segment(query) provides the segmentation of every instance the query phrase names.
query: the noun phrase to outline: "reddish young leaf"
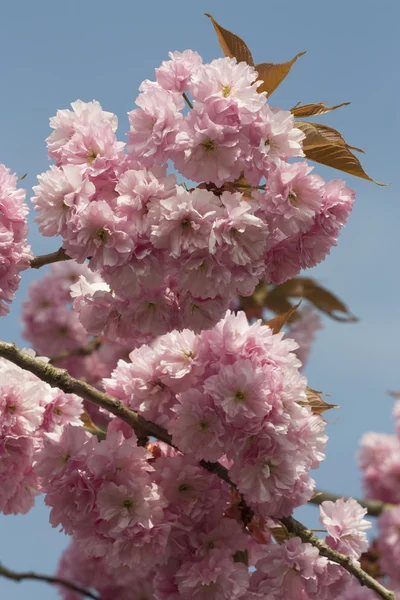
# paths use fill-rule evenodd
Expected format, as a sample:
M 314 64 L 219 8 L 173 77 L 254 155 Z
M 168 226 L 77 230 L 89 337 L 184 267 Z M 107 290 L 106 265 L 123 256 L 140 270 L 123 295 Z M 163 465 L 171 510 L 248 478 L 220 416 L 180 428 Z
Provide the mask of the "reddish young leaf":
M 306 299 L 323 312 L 332 318 L 338 321 L 349 322 L 354 322 L 358 320 L 355 316 L 350 313 L 346 305 L 335 295 L 321 286 L 311 278 L 301 277 L 296 277 L 278 286 L 268 293 L 268 302 L 273 302 L 277 299 L 286 298 L 302 298 Z M 341 316 L 336 313 L 343 313 Z
M 314 390 L 308 387 L 306 389 L 307 402 L 299 401 L 298 403 L 303 406 L 308 405 L 312 409 L 313 414 L 320 415 L 327 410 L 335 408 L 339 408 L 339 406 L 334 404 L 330 404 L 325 402 L 320 395 L 322 392 Z
M 304 118 L 316 116 L 328 113 L 333 111 L 341 107 L 346 106 L 350 104 L 350 102 L 346 102 L 330 107 L 326 106 L 322 101 L 321 103 L 313 103 L 301 105 L 297 105 L 291 109 L 291 113 L 297 118 L 301 117 Z
M 298 304 L 292 307 L 286 312 L 275 317 L 265 322 L 265 325 L 269 326 L 272 330 L 274 334 L 279 333 L 284 325 L 285 325 L 295 312 L 300 305 L 301 301 Z
M 325 125 L 302 121 L 296 121 L 296 126 L 304 132 L 306 136 L 303 142 L 303 149 L 307 158 L 324 165 L 370 181 L 382 186 L 386 184 L 375 181 L 365 172 L 359 160 L 351 151 L 351 149 L 361 152 L 363 151 L 355 147 L 348 145 L 341 134 L 336 130 Z
M 210 14 L 204 13 L 211 21 L 217 34 L 219 43 L 226 57 L 236 58 L 238 62 L 243 61 L 252 66 L 255 65 L 250 51 L 245 42 L 238 36 L 220 26 Z
M 262 63 L 255 66 L 255 67 L 259 74 L 259 80 L 263 81 L 263 83 L 258 89 L 259 92 L 267 92 L 268 96 L 272 94 L 288 75 L 293 65 L 297 60 L 300 57 L 306 53 L 304 51 L 297 54 L 292 60 L 282 64 Z

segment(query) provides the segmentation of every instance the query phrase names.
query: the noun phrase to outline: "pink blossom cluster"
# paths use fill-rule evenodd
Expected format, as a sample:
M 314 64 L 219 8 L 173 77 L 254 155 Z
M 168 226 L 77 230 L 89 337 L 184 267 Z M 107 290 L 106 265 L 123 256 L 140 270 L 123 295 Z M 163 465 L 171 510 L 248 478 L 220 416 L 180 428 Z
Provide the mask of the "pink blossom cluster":
M 70 260 L 53 264 L 42 278 L 31 283 L 28 289 L 28 297 L 22 308 L 23 336 L 30 342 L 37 352 L 49 355 L 51 357 L 86 346 L 90 342 L 91 337 L 80 321 L 78 312 L 73 309 L 72 305 L 73 297 L 70 289 L 82 277 L 93 285 L 102 279 L 85 265 Z M 102 378 L 107 377 L 116 365 L 118 359 L 127 354 L 127 344 L 123 345 L 108 343 L 104 343 L 94 352 L 85 356 L 73 355 L 68 358 L 56 361 L 57 366 L 66 368 L 71 375 L 85 380 L 95 385 L 100 385 Z M 90 410 L 92 405 L 84 406 Z
M 312 496 L 314 483 L 309 474 L 310 469 L 316 468 L 324 457 L 323 451 L 326 438 L 324 421 L 307 406 L 300 406 L 300 401 L 307 405 L 305 390 L 307 380 L 298 373 L 300 363 L 293 353 L 298 345 L 281 334 L 273 335 L 271 330 L 259 321 L 250 327 L 244 313 L 229 313 L 211 330 L 196 335 L 191 331 L 174 332 L 161 336 L 150 345 L 144 345 L 132 352 L 129 363 L 121 360 L 110 378 L 104 381 L 106 391 L 150 420 L 166 427 L 172 435 L 173 442 L 186 454 L 198 460 L 218 461 L 225 456 L 229 459 L 229 474 L 248 503 L 269 516 L 288 516 L 295 507 L 305 503 Z
M 20 283 L 20 272 L 28 267 L 32 256 L 30 248 L 27 242 L 27 224 L 26 217 L 29 209 L 25 203 L 25 191 L 17 188 L 17 176 L 11 173 L 4 165 L 0 163 L 0 316 L 8 313 L 8 305 L 14 297 Z
M 347 500 L 341 498 L 335 502 L 331 501 L 323 501 L 320 507 L 320 519 L 328 534 L 325 541 L 332 548 L 350 557 L 355 561 L 359 559 L 362 553 L 367 551 L 369 545 L 365 531 L 371 527 L 371 523 L 367 520 L 363 518 L 367 513 L 367 509 L 361 507 L 357 501 L 351 498 Z
M 389 588 L 394 590 L 400 596 L 400 492 L 399 488 L 400 470 L 400 400 L 397 400 L 393 411 L 397 434 L 393 435 L 371 432 L 365 433 L 361 440 L 361 447 L 359 455 L 359 463 L 363 473 L 363 483 L 367 497 L 379 500 L 394 506 L 386 508 L 378 520 L 378 529 L 377 548 L 379 552 L 379 564 L 382 571 L 389 579 Z
M 88 556 L 80 545 L 73 538 L 68 547 L 64 552 L 58 565 L 57 576 L 81 586 L 86 589 L 95 589 L 99 594 L 102 600 L 131 600 L 136 598 L 146 600 L 150 600 L 154 598 L 153 592 L 152 577 L 145 577 L 141 580 L 139 576 L 126 568 L 110 568 L 105 557 Z M 65 600 L 82 600 L 82 595 L 60 585 L 59 592 Z
M 197 53 L 188 50 L 182 53 L 176 52 L 156 70 L 156 82 L 145 80 L 141 85 L 136 108 L 129 113 L 130 129 L 126 148 L 116 139 L 117 119 L 95 102 L 74 102 L 71 110 L 60 110 L 50 123 L 54 130 L 47 140 L 49 156 L 56 164 L 40 176 L 33 200 L 41 233 L 48 236 L 61 235 L 66 253 L 81 263 L 89 258 L 89 267 L 100 275 L 109 287 L 86 289 L 83 300 L 91 331 L 103 329 L 112 341 L 119 341 L 123 332 L 138 345 L 174 329 L 190 328 L 195 331 L 210 328 L 222 317 L 235 294 L 250 295 L 260 280 L 279 283 L 320 262 L 334 245 L 352 207 L 354 195 L 339 179 L 326 183 L 304 161 L 291 163 L 292 158 L 303 157 L 302 145 L 303 133 L 297 128 L 290 112 L 272 108 L 267 104 L 265 94 L 256 91 L 260 84 L 254 68 L 230 58 L 217 59 L 206 65 Z M 166 170 L 172 165 L 182 177 L 192 181 L 196 187 L 177 184 L 176 177 Z M 191 108 L 185 111 L 185 97 Z
M 391 588 L 397 588 L 400 594 L 400 506 L 396 506 L 391 509 L 384 511 L 378 520 L 378 535 L 377 546 L 379 553 L 379 562 L 381 570 L 385 575 L 390 577 Z
M 35 496 L 40 492 L 41 486 L 33 467 L 36 454 L 43 446 L 43 436 L 47 433 L 57 439 L 60 435 L 65 424 L 81 425 L 82 401 L 77 397 L 52 388 L 35 376 L 5 360 L 0 358 L 0 512 L 7 514 L 27 513 L 33 505 Z
M 399 486 L 400 470 L 400 401 L 398 401 L 395 406 L 393 415 L 396 423 L 396 435 L 384 434 L 373 432 L 368 432 L 363 435 L 360 443 L 359 464 L 363 472 L 363 483 L 366 495 L 369 498 L 380 500 L 387 503 L 394 504 L 400 504 L 400 490 Z
M 234 553 L 245 551 L 251 539 L 236 520 L 223 516 L 231 505 L 232 497 L 229 487 L 216 476 L 205 471 L 197 462 L 161 445 L 153 446 L 153 453 L 142 447 L 138 447 L 135 434 L 127 439 L 113 422 L 108 431 L 106 440 L 99 442 L 80 427 L 67 426 L 57 441 L 50 434 L 45 438 L 43 450 L 39 453 L 36 468 L 46 492 L 45 501 L 51 508 L 50 521 L 54 527 L 60 525 L 65 533 L 73 535 L 80 552 L 85 554 L 90 561 L 105 562 L 108 569 L 126 570 L 131 580 L 152 581 L 159 598 L 201 598 L 207 585 L 216 586 L 211 598 L 240 598 L 248 586 L 248 567 L 241 563 L 235 563 Z
M 61 559 L 57 575 L 99 591 L 102 598 L 130 598 L 133 590 L 149 599 L 162 600 L 235 600 L 255 599 L 286 600 L 311 599 L 334 600 L 351 584 L 351 576 L 338 565 L 319 555 L 318 549 L 294 537 L 279 545 L 272 542 L 267 530 L 253 537 L 251 524 L 246 532 L 243 522 L 234 518 L 235 497 L 221 480 L 206 471 L 193 461 L 163 444 L 149 444 L 150 451 L 137 446 L 134 434 L 126 438 L 114 420 L 104 441 L 99 442 L 79 428 L 68 425 L 57 442 L 49 435 L 38 458 L 37 470 L 43 479 L 47 504 L 51 506 L 51 523 L 74 535 L 72 544 Z M 331 512 L 329 528 L 342 529 L 343 542 L 353 535 L 356 539 L 362 529 L 362 514 L 353 508 L 351 518 L 345 505 L 338 505 Z M 64 590 L 64 600 L 76 600 L 76 595 Z
M 321 318 L 319 314 L 312 306 L 308 305 L 306 308 L 300 311 L 296 311 L 296 320 L 290 323 L 287 328 L 287 335 L 297 343 L 299 347 L 294 351 L 301 362 L 303 371 L 311 352 L 312 345 L 316 338 L 316 333 L 323 328 Z

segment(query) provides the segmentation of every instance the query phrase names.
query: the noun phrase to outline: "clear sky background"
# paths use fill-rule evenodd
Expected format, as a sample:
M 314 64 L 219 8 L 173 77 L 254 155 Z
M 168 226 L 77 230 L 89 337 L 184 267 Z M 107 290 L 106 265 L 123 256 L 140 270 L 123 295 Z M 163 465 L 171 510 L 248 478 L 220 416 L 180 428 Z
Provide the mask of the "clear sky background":
M 127 0 L 84 2 L 76 0 L 3 0 L 0 4 L 1 91 L 0 96 L 0 160 L 20 175 L 27 173 L 28 198 L 37 173 L 45 171 L 49 165 L 44 141 L 49 133 L 48 118 L 78 98 L 86 101 L 99 100 L 105 110 L 116 112 L 120 120 L 119 135 L 122 140 L 128 128 L 127 112 L 132 109 L 140 82 L 145 78 L 154 79 L 154 70 L 171 50 L 197 49 L 207 61 L 222 55 L 210 22 L 202 14 L 209 11 L 222 25 L 244 37 L 257 62 L 284 62 L 303 50 L 307 51 L 271 99 L 271 104 L 288 109 L 298 102 L 353 102 L 350 106 L 316 119 L 339 129 L 349 143 L 367 150 L 363 165 L 372 178 L 392 184 L 386 189 L 350 176 L 342 175 L 357 192 L 356 205 L 337 247 L 323 264 L 309 273 L 340 296 L 361 320 L 356 324 L 343 324 L 324 319 L 325 329 L 320 333 L 306 372 L 311 387 L 331 393 L 331 401 L 342 407 L 328 414 L 330 439 L 326 461 L 315 475 L 319 487 L 341 493 L 357 495 L 362 494 L 355 456 L 360 435 L 367 430 L 392 432 L 392 401 L 385 391 L 400 388 L 399 349 L 400 325 L 399 245 L 400 197 L 396 178 L 399 174 L 399 43 L 400 3 L 396 0 L 275 1 L 263 0 L 146 1 Z M 34 510 L 24 517 L 0 517 L 0 561 L 13 569 L 52 573 L 68 539 L 50 527 L 46 508 L 40 498 Z M 14 583 L 0 578 L 0 599 L 49 600 L 57 598 L 57 591 L 42 583 Z M 29 282 L 44 272 L 26 273 L 9 317 L 0 320 L 0 338 L 21 343 L 19 313 Z M 57 239 L 40 237 L 31 217 L 30 241 L 36 255 L 58 249 Z M 308 525 L 316 526 L 317 508 L 308 506 L 299 512 Z M 316 172 L 327 178 L 337 178 L 339 173 L 316 165 Z

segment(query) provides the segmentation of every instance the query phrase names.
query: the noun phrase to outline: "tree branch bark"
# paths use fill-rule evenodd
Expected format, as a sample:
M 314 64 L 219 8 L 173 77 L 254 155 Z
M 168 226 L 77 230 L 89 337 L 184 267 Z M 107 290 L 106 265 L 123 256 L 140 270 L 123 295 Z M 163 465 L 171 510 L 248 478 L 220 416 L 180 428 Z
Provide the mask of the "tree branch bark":
M 51 253 L 34 257 L 31 262 L 30 265 L 31 268 L 36 269 L 40 268 L 43 266 L 54 263 L 68 260 L 72 260 L 65 252 L 61 247 L 58 251 Z
M 19 582 L 25 580 L 33 580 L 45 582 L 61 586 L 85 596 L 86 596 L 95 600 L 100 600 L 100 597 L 86 589 L 79 586 L 70 581 L 61 578 L 38 574 L 34 572 L 16 572 L 9 569 L 0 564 L 0 576 Z
M 378 517 L 385 509 L 389 509 L 393 506 L 378 500 L 364 500 L 356 498 L 357 501 L 362 507 L 367 509 L 369 517 L 370 516 Z M 316 490 L 314 496 L 310 499 L 309 503 L 317 505 L 321 505 L 325 501 L 332 501 L 334 502 L 341 498 L 348 500 L 350 497 L 319 490 Z
M 358 579 L 361 584 L 373 590 L 384 600 L 396 600 L 395 594 L 386 588 L 374 578 L 361 569 L 359 565 L 355 563 L 347 556 L 340 553 L 326 545 L 324 541 L 320 539 L 316 536 L 308 529 L 298 521 L 292 517 L 280 519 L 290 533 L 294 533 L 297 536 L 305 543 L 309 543 L 318 548 L 321 555 L 338 564 Z
M 89 385 L 70 376 L 66 370 L 62 370 L 22 352 L 13 344 L 5 342 L 0 342 L 0 356 L 10 361 L 33 374 L 53 387 L 57 387 L 66 393 L 73 393 L 100 406 L 126 422 L 133 428 L 138 437 L 151 436 L 174 447 L 170 434 L 162 427 L 145 419 L 119 401 Z M 360 583 L 375 591 L 384 600 L 395 600 L 395 595 L 366 573 L 348 557 L 333 550 L 303 525 L 291 517 L 280 520 L 288 530 L 299 536 L 304 542 L 308 542 L 317 547 L 322 555 L 339 564 L 358 579 Z M 230 479 L 227 469 L 219 463 L 210 463 L 206 461 L 200 461 L 201 466 L 222 479 L 235 489 L 235 485 Z M 253 512 L 243 503 L 250 516 Z

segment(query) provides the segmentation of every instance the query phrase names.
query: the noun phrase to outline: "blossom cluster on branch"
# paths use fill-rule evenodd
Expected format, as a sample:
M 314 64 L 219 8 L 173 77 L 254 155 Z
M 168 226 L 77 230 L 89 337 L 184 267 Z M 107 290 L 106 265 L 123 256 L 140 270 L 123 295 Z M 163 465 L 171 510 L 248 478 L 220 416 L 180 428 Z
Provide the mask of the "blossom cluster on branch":
M 334 246 L 353 206 L 354 194 L 341 180 L 323 181 L 304 159 L 303 138 L 291 112 L 269 106 L 256 68 L 231 56 L 205 64 L 198 53 L 189 50 L 173 53 L 155 72 L 155 81 L 145 80 L 131 113 L 127 144 L 116 140 L 117 117 L 95 102 L 74 101 L 71 110 L 61 110 L 49 121 L 53 131 L 47 139 L 48 156 L 55 164 L 39 176 L 32 200 L 41 234 L 62 237 L 63 246 L 53 260 L 70 259 L 52 266 L 41 281 L 33 282 L 23 309 L 24 336 L 42 357 L 31 370 L 21 356 L 13 364 L 0 357 L 0 510 L 6 514 L 27 513 L 40 492 L 50 510 L 50 523 L 73 538 L 59 564 L 58 579 L 72 580 L 83 589 L 95 589 L 102 599 L 206 600 L 332 600 L 357 594 L 352 574 L 384 598 L 392 600 L 393 595 L 362 571 L 358 561 L 367 548 L 365 511 L 354 499 L 321 502 L 320 520 L 326 531 L 325 542 L 283 525 L 297 507 L 309 502 L 316 486 L 310 474 L 324 458 L 325 421 L 309 400 L 297 351 L 304 362 L 320 318 L 306 309 L 302 320 L 289 324 L 289 331 L 301 345 L 260 321 L 251 323 L 237 308 L 237 295 L 251 296 L 260 282 L 280 284 L 322 261 Z M 24 194 L 6 168 L 0 165 L 0 315 L 18 287 L 19 273 L 32 259 L 26 239 Z M 63 386 L 67 372 L 42 368 L 49 360 L 79 379 L 91 394 L 104 390 L 102 408 L 93 409 L 71 385 Z M 164 440 L 148 438 L 149 430 L 133 431 L 122 413 L 165 433 Z M 81 594 L 68 585 L 61 590 L 66 600 L 74 600 Z M 34 268 L 47 261 L 32 261 Z
M 92 335 L 105 335 L 110 341 L 140 344 L 173 329 L 189 328 L 196 331 L 213 326 L 223 315 L 236 294 L 251 295 L 260 279 L 279 283 L 320 262 L 334 245 L 352 207 L 355 195 L 339 179 L 325 183 L 305 161 L 291 163 L 288 159 L 304 156 L 301 143 L 304 135 L 297 127 L 290 112 L 272 108 L 266 102 L 265 93 L 258 93 L 257 72 L 251 67 L 228 57 L 204 64 L 196 52 L 173 53 L 156 72 L 156 82 L 143 81 L 137 103 L 139 107 L 129 113 L 131 127 L 126 148 L 116 139 L 117 118 L 95 102 L 74 102 L 71 110 L 62 110 L 50 121 L 54 131 L 47 140 L 49 155 L 57 164 L 40 176 L 33 200 L 41 233 L 47 236 L 62 235 L 65 252 L 80 263 L 89 258 L 89 267 L 101 277 L 91 287 L 82 282 L 80 307 L 85 326 Z M 167 174 L 168 164 L 173 164 L 177 174 L 198 184 L 195 188 L 177 183 L 176 174 Z M 190 94 L 192 108 L 185 113 L 183 94 Z
M 18 288 L 20 280 L 20 272 L 28 268 L 32 256 L 30 247 L 27 242 L 27 223 L 26 218 L 28 211 L 28 207 L 25 203 L 25 191 L 17 188 L 17 176 L 13 174 L 4 165 L 0 164 L 0 317 L 8 313 L 8 305 L 12 300 Z
M 375 432 L 368 432 L 364 434 L 360 442 L 359 461 L 363 476 L 363 481 L 366 497 L 381 500 L 386 503 L 387 507 L 379 517 L 377 525 L 378 536 L 374 546 L 377 553 L 380 574 L 389 578 L 391 587 L 400 594 L 400 500 L 399 485 L 400 463 L 400 400 L 397 400 L 393 411 L 393 416 L 397 434 L 383 434 Z

